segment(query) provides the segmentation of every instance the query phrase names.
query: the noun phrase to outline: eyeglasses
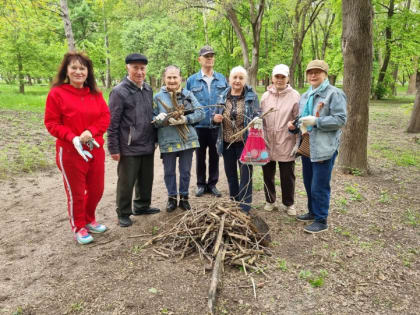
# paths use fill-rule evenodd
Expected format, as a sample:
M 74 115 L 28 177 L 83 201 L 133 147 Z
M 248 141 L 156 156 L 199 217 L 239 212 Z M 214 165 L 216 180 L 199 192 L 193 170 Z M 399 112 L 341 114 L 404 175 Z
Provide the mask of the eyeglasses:
M 320 74 L 324 72 L 319 70 L 317 71 L 309 71 L 307 72 L 307 76 L 315 75 L 316 76 L 320 75 Z

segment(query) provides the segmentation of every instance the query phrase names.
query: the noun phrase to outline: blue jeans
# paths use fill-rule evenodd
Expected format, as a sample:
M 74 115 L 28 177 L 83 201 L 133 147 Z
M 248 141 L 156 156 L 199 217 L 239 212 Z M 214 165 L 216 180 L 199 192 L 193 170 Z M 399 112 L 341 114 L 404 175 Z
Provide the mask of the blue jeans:
M 192 161 L 193 153 L 194 149 L 187 149 L 187 150 L 175 152 L 166 153 L 162 153 L 162 157 L 164 168 L 164 179 L 167 190 L 169 196 L 177 196 L 176 170 L 176 158 L 179 157 L 179 171 L 180 175 L 179 188 L 179 194 L 181 195 L 188 196 L 189 192 L 189 187 L 191 172 Z
M 332 171 L 337 154 L 337 150 L 330 159 L 318 162 L 311 162 L 310 158 L 302 156 L 302 168 L 304 184 L 308 199 L 308 207 L 309 213 L 313 214 L 316 220 L 322 222 L 327 220 L 330 200 L 330 194 L 331 190 L 330 183 Z
M 240 206 L 243 211 L 247 212 L 251 209 L 252 197 L 252 173 L 253 169 L 252 165 L 246 165 L 239 162 L 240 157 L 243 149 L 244 148 L 244 144 L 240 142 L 234 143 L 227 150 L 228 143 L 224 142 L 223 159 L 224 157 L 224 166 L 229 188 L 230 198 L 236 201 L 241 202 Z M 238 174 L 237 170 L 239 164 L 240 175 L 240 179 L 238 181 Z

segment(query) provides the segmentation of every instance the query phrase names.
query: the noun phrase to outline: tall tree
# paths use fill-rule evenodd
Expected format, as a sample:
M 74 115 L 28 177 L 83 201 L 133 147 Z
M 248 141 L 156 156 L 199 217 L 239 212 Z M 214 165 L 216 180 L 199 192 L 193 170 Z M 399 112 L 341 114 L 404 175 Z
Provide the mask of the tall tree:
M 295 83 L 295 72 L 297 65 L 301 63 L 302 58 L 301 54 L 302 46 L 306 34 L 318 15 L 324 4 L 324 0 L 296 0 L 295 10 L 294 11 L 292 31 L 293 35 L 293 55 L 290 67 L 290 83 L 293 87 Z
M 61 13 L 61 17 L 63 21 L 65 34 L 67 39 L 68 47 L 68 51 L 72 51 L 76 50 L 76 47 L 72 28 L 72 24 L 70 18 L 67 0 L 60 0 Z
M 342 38 L 342 49 L 344 61 L 344 70 L 343 87 L 347 97 L 348 120 L 343 132 L 339 159 L 339 163 L 342 169 L 346 172 L 350 172 L 354 169 L 358 169 L 365 173 L 368 169 L 367 156 L 367 144 L 369 113 L 369 103 L 372 62 L 372 25 L 373 11 L 371 0 L 347 0 L 342 2 L 342 25 L 343 29 Z
M 417 69 L 416 81 L 416 85 L 417 89 L 416 96 L 413 109 L 407 130 L 407 132 L 412 133 L 419 133 L 420 131 L 420 71 L 418 70 Z
M 246 37 L 244 33 L 243 27 L 239 22 L 237 15 L 237 10 L 234 6 L 234 2 L 225 0 L 224 5 L 226 16 L 230 22 L 239 40 L 242 51 L 244 66 L 248 71 L 249 81 L 251 85 L 255 88 L 257 84 L 257 80 L 259 57 L 260 44 L 262 23 L 265 4 L 265 0 L 260 0 L 254 3 L 254 0 L 249 0 L 249 21 L 251 25 L 252 33 L 252 41 L 251 64 L 249 60 L 249 50 Z

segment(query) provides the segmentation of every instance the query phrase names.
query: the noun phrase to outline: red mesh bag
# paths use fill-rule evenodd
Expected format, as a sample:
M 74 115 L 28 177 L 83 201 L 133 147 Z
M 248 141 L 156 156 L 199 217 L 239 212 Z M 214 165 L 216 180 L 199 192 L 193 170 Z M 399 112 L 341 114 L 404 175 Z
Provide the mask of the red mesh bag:
M 248 137 L 243 150 L 240 158 L 240 162 L 244 164 L 257 165 L 264 165 L 270 161 L 268 152 L 265 143 L 263 129 L 250 128 L 248 133 Z

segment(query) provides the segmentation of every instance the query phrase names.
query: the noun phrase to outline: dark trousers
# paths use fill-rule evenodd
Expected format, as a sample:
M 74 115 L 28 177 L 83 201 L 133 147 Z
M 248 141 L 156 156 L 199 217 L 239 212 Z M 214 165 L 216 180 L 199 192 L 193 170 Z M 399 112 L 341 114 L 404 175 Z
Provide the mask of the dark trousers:
M 217 184 L 219 176 L 219 156 L 217 152 L 216 145 L 218 134 L 218 129 L 216 128 L 212 129 L 208 128 L 196 128 L 199 140 L 200 147 L 196 149 L 196 164 L 197 186 L 202 187 L 206 186 L 213 187 Z M 209 152 L 209 172 L 208 181 L 206 181 L 206 157 L 207 147 Z
M 308 199 L 308 211 L 314 215 L 316 221 L 324 222 L 327 218 L 328 214 L 330 199 L 330 191 L 331 193 L 330 183 L 332 171 L 337 154 L 336 151 L 331 159 L 318 162 L 311 162 L 310 158 L 302 156 L 302 168 L 304 184 Z
M 286 206 L 290 206 L 294 204 L 295 184 L 295 176 L 294 172 L 295 168 L 295 161 L 290 161 L 288 162 L 278 162 L 280 175 L 280 179 L 282 198 L 282 203 Z M 271 161 L 263 166 L 264 190 L 266 201 L 273 204 L 276 200 L 275 178 L 276 168 L 276 161 Z
M 183 151 L 166 153 L 162 153 L 162 157 L 164 168 L 164 179 L 167 190 L 169 196 L 177 196 L 176 168 L 176 161 L 178 156 L 179 170 L 180 175 L 179 186 L 179 194 L 183 196 L 188 196 L 191 173 L 192 160 L 193 154 L 193 149 L 188 149 Z
M 244 147 L 244 144 L 240 142 L 234 143 L 228 148 L 228 143 L 224 142 L 224 148 L 223 152 L 224 166 L 229 188 L 230 197 L 236 201 L 241 202 L 240 206 L 243 211 L 247 212 L 250 210 L 252 201 L 252 173 L 253 169 L 252 165 L 246 165 L 239 162 L 240 157 Z M 240 172 L 238 181 L 238 164 Z
M 118 166 L 118 176 L 116 200 L 118 216 L 128 216 L 132 214 L 132 208 L 138 210 L 148 208 L 151 203 L 151 199 L 153 182 L 154 164 L 154 154 L 149 155 L 135 156 L 121 156 Z M 135 186 L 135 197 L 133 201 L 133 189 Z

